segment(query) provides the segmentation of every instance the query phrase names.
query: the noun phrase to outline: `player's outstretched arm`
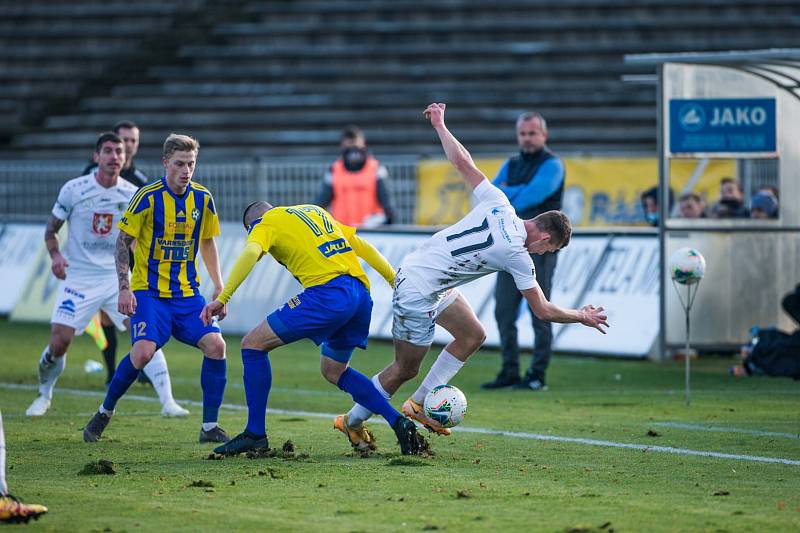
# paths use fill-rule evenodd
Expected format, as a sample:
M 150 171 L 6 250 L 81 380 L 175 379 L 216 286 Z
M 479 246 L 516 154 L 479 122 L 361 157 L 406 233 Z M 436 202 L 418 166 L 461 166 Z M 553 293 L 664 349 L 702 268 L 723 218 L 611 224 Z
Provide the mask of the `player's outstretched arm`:
M 223 290 L 217 295 L 215 300 L 207 304 L 201 312 L 200 317 L 206 326 L 210 324 L 215 316 L 219 317 L 221 321 L 227 313 L 225 308 L 230 299 L 239 286 L 247 277 L 262 255 L 262 250 L 259 244 L 252 242 L 248 242 L 240 255 L 237 259 L 225 282 Z
M 130 289 L 129 272 L 129 252 L 135 241 L 134 237 L 121 230 L 116 241 L 115 260 L 119 288 L 118 305 L 119 312 L 128 316 L 132 316 L 135 312 L 136 308 L 136 297 Z
M 348 240 L 356 254 L 363 259 L 386 280 L 389 285 L 393 285 L 396 272 L 388 261 L 373 245 L 356 234 L 353 234 Z
M 69 266 L 67 261 L 61 253 L 57 233 L 63 225 L 65 221 L 55 216 L 51 215 L 45 230 L 45 243 L 52 262 L 51 269 L 56 278 L 62 280 L 66 279 L 66 267 Z
M 214 237 L 200 239 L 199 245 L 199 249 L 205 265 L 214 286 L 214 291 L 211 299 L 215 300 L 223 290 L 223 285 L 222 276 L 218 251 Z M 225 304 L 216 314 L 221 321 L 227 314 L 227 306 Z
M 607 316 L 604 312 L 603 307 L 595 307 L 591 305 L 587 305 L 578 310 L 568 309 L 563 308 L 547 300 L 544 295 L 540 287 L 538 286 L 521 291 L 521 292 L 538 319 L 550 322 L 563 323 L 580 323 L 588 327 L 591 327 L 605 334 L 606 332 L 603 327 L 610 327 L 607 321 Z
M 467 150 L 453 135 L 445 126 L 444 115 L 446 104 L 442 103 L 432 103 L 424 110 L 424 116 L 430 120 L 439 137 L 447 158 L 470 186 L 473 189 L 487 179 L 483 173 L 477 168 L 470 154 Z

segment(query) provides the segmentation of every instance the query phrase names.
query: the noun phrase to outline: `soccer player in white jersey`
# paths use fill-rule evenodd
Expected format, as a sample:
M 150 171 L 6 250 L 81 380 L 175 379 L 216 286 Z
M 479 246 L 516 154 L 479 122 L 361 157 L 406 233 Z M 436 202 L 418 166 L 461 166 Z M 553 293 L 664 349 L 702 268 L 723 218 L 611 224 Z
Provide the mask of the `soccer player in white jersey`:
M 373 379 L 374 386 L 388 398 L 403 384 L 417 375 L 421 362 L 432 344 L 436 323 L 445 328 L 455 338 L 441 352 L 419 387 L 403 405 L 402 412 L 438 434 L 449 435 L 451 431 L 425 416 L 422 406 L 425 396 L 435 386 L 448 383 L 485 340 L 484 330 L 475 313 L 456 287 L 493 272 L 506 271 L 512 275 L 518 288 L 538 318 L 557 323 L 580 323 L 603 332 L 608 323 L 602 307 L 587 305 L 578 310 L 565 309 L 547 301 L 536 281 L 534 266 L 529 254 L 553 252 L 567 245 L 571 234 L 571 224 L 563 213 L 551 210 L 529 220 L 518 219 L 506 195 L 493 185 L 475 165 L 469 153 L 444 125 L 445 104 L 433 103 L 424 112 L 438 134 L 447 157 L 470 187 L 477 203 L 470 213 L 453 225 L 433 235 L 417 250 L 405 257 L 396 275 L 393 298 L 393 334 L 396 359 Z M 348 414 L 336 417 L 334 427 L 347 435 L 352 445 L 361 448 L 372 439 L 362 424 L 372 413 L 357 403 Z
M 51 337 L 39 360 L 39 394 L 26 411 L 27 416 L 43 416 L 50 407 L 55 383 L 64 370 L 67 350 L 74 336 L 83 332 L 95 314 L 102 309 L 121 331 L 129 328 L 129 320 L 117 310 L 118 284 L 114 254 L 118 232 L 117 223 L 138 188 L 119 177 L 126 157 L 123 142 L 119 135 L 109 132 L 100 135 L 96 143 L 94 157 L 99 167 L 86 175 L 70 180 L 61 188 L 45 232 L 45 242 L 52 261 L 51 270 L 60 281 L 51 321 Z M 188 416 L 189 412 L 177 404 L 172 395 L 171 382 L 163 352 L 159 351 L 143 370 L 153 384 L 162 406 L 161 415 L 168 417 Z M 57 234 L 64 222 L 68 222 L 68 236 L 65 251 L 61 253 Z

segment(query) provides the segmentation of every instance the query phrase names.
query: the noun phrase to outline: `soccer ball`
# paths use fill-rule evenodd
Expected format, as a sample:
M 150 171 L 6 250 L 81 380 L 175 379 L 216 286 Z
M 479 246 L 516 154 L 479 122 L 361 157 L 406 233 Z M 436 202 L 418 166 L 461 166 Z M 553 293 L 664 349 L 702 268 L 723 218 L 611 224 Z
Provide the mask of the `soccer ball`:
M 440 385 L 433 388 L 426 396 L 424 402 L 425 415 L 447 428 L 453 427 L 459 424 L 464 420 L 467 410 L 467 401 L 465 396 L 462 391 L 455 387 L 450 385 Z
M 676 251 L 669 257 L 668 267 L 673 280 L 681 284 L 690 285 L 698 282 L 704 277 L 706 265 L 705 259 L 700 252 L 695 249 L 686 247 Z

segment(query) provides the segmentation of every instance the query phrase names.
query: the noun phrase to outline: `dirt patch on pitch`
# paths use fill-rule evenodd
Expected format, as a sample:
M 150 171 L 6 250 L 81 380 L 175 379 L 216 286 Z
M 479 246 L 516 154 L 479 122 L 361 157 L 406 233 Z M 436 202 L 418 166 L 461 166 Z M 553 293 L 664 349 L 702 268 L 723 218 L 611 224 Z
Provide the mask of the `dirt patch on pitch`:
M 95 462 L 87 463 L 78 473 L 78 475 L 114 475 L 117 473 L 114 467 L 114 463 L 109 460 L 101 459 Z
M 206 458 L 208 460 L 222 460 L 228 457 L 238 457 L 242 455 L 248 459 L 280 458 L 286 460 L 294 460 L 301 461 L 309 459 L 309 455 L 305 453 L 297 453 L 294 443 L 290 440 L 287 440 L 280 449 L 274 448 L 261 448 L 256 450 L 248 451 L 242 454 L 238 454 L 235 456 L 226 456 L 221 454 L 213 453 L 209 454 Z

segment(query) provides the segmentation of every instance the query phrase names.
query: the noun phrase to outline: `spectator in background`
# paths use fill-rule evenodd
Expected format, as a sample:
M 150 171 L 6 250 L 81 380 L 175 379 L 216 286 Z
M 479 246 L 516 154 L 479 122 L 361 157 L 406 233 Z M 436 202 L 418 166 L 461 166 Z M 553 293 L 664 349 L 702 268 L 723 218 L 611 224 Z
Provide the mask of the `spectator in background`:
M 140 132 L 138 126 L 132 121 L 126 119 L 115 124 L 112 131 L 118 135 L 123 140 L 125 149 L 126 159 L 120 174 L 122 178 L 138 187 L 142 187 L 150 181 L 149 177 L 135 167 L 134 159 L 138 151 L 140 136 Z M 93 161 L 83 170 L 83 175 L 88 174 L 97 167 L 97 163 Z
M 759 193 L 765 193 L 770 195 L 779 203 L 779 193 L 778 188 L 772 185 L 761 185 L 758 190 Z
M 658 226 L 660 213 L 659 202 L 659 189 L 657 185 L 643 192 L 640 197 L 645 219 L 650 226 Z M 670 211 L 674 203 L 674 194 L 671 188 L 669 190 L 669 205 Z
M 730 177 L 725 177 L 720 182 L 720 196 L 718 202 L 712 206 L 711 213 L 712 218 L 749 218 L 749 213 L 744 203 L 744 197 L 742 185 L 738 180 Z
M 772 194 L 768 192 L 759 192 L 751 199 L 750 217 L 754 219 L 774 219 L 778 217 L 778 202 Z
M 517 215 L 523 219 L 529 219 L 547 211 L 561 209 L 565 175 L 563 162 L 546 147 L 548 134 L 547 125 L 543 116 L 537 113 L 524 113 L 516 121 L 516 131 L 520 154 L 509 159 L 501 168 L 493 182 L 509 199 Z M 535 391 L 547 391 L 545 376 L 552 351 L 552 323 L 538 319 L 531 310 L 535 340 L 531 365 L 521 381 L 519 374 L 519 348 L 516 323 L 519 315 L 522 295 L 517 288 L 513 276 L 507 272 L 499 271 L 495 291 L 495 315 L 500 335 L 502 354 L 502 367 L 495 380 L 482 385 L 486 390 L 512 386 Z M 554 251 L 542 254 L 531 254 L 535 269 L 536 279 L 545 297 L 549 300 L 557 256 Z
M 705 204 L 702 198 L 697 193 L 691 192 L 682 194 L 679 198 L 680 217 L 689 219 L 706 218 L 705 208 Z
M 355 227 L 373 227 L 384 223 L 391 224 L 394 220 L 394 214 L 390 201 L 386 182 L 389 176 L 387 169 L 367 151 L 364 132 L 356 126 L 351 125 L 344 129 L 340 138 L 341 157 L 335 161 L 324 177 L 321 190 L 313 203 L 329 210 L 335 219 L 344 224 Z

